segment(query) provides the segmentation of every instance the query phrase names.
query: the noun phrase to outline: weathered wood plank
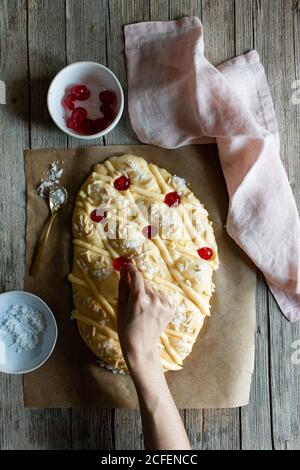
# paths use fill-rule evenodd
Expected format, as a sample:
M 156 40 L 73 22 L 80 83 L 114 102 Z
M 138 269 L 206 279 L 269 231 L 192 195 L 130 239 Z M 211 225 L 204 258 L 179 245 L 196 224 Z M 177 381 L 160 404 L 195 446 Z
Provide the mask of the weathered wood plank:
M 169 3 L 170 3 L 169 12 L 170 19 L 176 19 L 180 18 L 184 16 L 198 16 L 201 20 L 202 14 L 202 1 L 204 0 L 186 0 L 183 2 L 180 0 L 170 0 Z
M 107 21 L 107 0 L 85 0 L 84 2 L 76 0 L 66 0 L 66 53 L 67 63 L 72 63 L 77 61 L 88 60 L 93 61 L 107 65 L 106 21 Z M 112 421 L 112 413 L 110 409 L 71 409 L 72 423 L 71 427 L 72 435 L 72 449 L 113 449 Z M 103 138 L 89 141 L 68 137 L 68 147 L 80 147 L 88 145 L 103 145 Z
M 66 62 L 65 39 L 65 2 L 60 0 L 31 0 L 28 3 L 28 34 L 29 56 L 30 86 L 30 108 L 31 142 L 32 148 L 40 148 L 53 146 L 62 147 L 66 144 L 66 136 L 56 127 L 47 111 L 46 104 L 46 98 L 49 85 L 52 79 L 59 70 L 64 67 Z
M 239 408 L 233 409 L 220 409 L 204 410 L 203 414 L 202 435 L 201 449 L 206 450 L 236 450 L 240 448 L 240 429 Z
M 297 58 L 294 39 L 296 34 L 295 25 L 299 25 L 299 13 L 293 0 L 276 0 L 272 2 L 259 2 L 257 9 L 257 20 L 255 32 L 255 46 L 260 54 L 265 67 L 273 98 L 281 136 L 281 155 L 293 186 L 295 196 L 299 207 L 300 199 L 299 195 L 300 181 L 299 163 L 295 157 L 299 153 L 299 126 L 300 122 L 299 107 L 291 103 L 292 91 L 292 84 L 299 72 L 299 54 Z M 270 330 L 270 369 L 272 398 L 271 402 L 273 441 L 274 449 L 300 449 L 300 439 L 299 412 L 300 407 L 299 384 L 299 365 L 294 365 L 291 360 L 293 341 L 300 339 L 300 324 L 289 324 L 280 312 L 273 298 L 269 292 Z
M 209 60 L 215 65 L 217 65 L 234 56 L 235 52 L 235 34 L 234 11 L 234 0 L 216 0 L 212 1 L 208 0 L 202 0 L 202 19 L 204 27 L 204 33 L 205 53 Z
M 96 450 L 113 449 L 114 445 L 113 439 L 112 420 L 112 410 L 108 409 L 96 409 L 75 409 L 71 410 L 72 414 L 72 426 L 71 430 L 72 438 L 72 449 L 85 450 L 85 449 Z
M 79 0 L 66 0 L 66 59 L 68 64 L 71 63 L 84 60 L 97 62 L 107 66 L 107 54 L 106 27 L 108 7 L 108 0 L 85 0 L 84 2 Z M 97 139 L 90 141 L 68 137 L 68 143 L 69 147 L 80 147 L 88 145 L 103 145 L 103 138 Z
M 140 450 L 144 448 L 142 426 L 141 420 L 140 411 L 115 409 L 114 414 L 115 414 L 114 419 L 115 445 L 115 449 L 120 450 Z
M 266 284 L 262 275 L 258 274 L 258 279 L 256 301 L 257 320 L 256 333 L 255 358 L 255 365 L 253 374 L 249 405 L 245 407 L 241 408 L 241 448 L 255 450 L 272 448 L 270 401 L 269 362 L 268 337 L 269 333 L 268 322 L 268 304 Z M 253 29 L 254 25 L 256 9 L 253 1 L 235 0 L 235 55 L 239 55 L 249 50 L 253 49 L 254 41 Z
M 53 77 L 65 64 L 66 59 L 65 46 L 65 2 L 58 0 L 44 0 L 40 1 L 32 0 L 28 3 L 28 37 L 29 59 L 30 95 L 30 118 L 31 148 L 56 147 L 64 147 L 67 141 L 66 136 L 55 126 L 46 110 L 46 96 L 49 85 Z M 67 410 L 29 410 L 25 411 L 27 430 L 27 443 L 29 449 L 44 449 L 51 448 L 62 449 L 71 447 L 71 412 Z
M 149 0 L 149 19 L 152 21 L 165 21 L 169 19 L 169 9 L 170 5 L 169 4 L 169 0 Z
M 25 217 L 25 182 L 23 168 L 23 159 L 22 148 L 29 146 L 28 109 L 27 52 L 26 29 L 26 0 L 0 0 L 0 79 L 6 83 L 6 104 L 0 104 L 0 208 L 1 220 L 5 222 L 5 229 L 1 228 L 0 245 L 0 255 L 1 259 L 0 272 L 0 293 L 9 290 L 22 289 L 24 269 L 24 254 L 25 246 L 24 239 Z M 22 382 L 21 377 L 11 376 L 0 374 L 0 449 L 9 449 L 17 447 L 26 447 L 24 412 L 22 408 Z
M 126 68 L 124 50 L 124 35 L 123 31 L 124 25 L 136 22 L 149 20 L 149 0 L 137 0 L 129 2 L 125 0 L 111 0 L 108 2 L 107 23 L 107 65 L 116 75 L 120 81 L 124 92 L 125 102 L 124 112 L 119 125 L 105 138 L 107 145 L 120 144 L 126 144 L 139 143 L 132 129 L 127 108 L 127 91 Z
M 249 405 L 241 408 L 241 448 L 244 450 L 263 450 L 272 449 L 272 429 L 270 403 L 270 393 L 271 395 L 269 376 L 269 344 L 268 346 L 269 330 L 268 297 L 266 284 L 263 275 L 259 274 L 258 279 L 256 300 L 257 316 L 256 334 L 255 355 L 255 365 L 252 380 Z

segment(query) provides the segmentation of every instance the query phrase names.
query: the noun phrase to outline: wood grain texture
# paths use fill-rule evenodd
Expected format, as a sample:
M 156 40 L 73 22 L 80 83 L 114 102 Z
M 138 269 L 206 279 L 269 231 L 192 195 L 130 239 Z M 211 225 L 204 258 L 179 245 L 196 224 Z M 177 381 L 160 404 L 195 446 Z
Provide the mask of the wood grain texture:
M 65 2 L 60 0 L 30 0 L 28 3 L 28 38 L 29 60 L 30 93 L 29 97 L 30 101 L 30 130 L 31 144 L 32 148 L 56 146 L 64 147 L 67 141 L 66 136 L 56 126 L 53 122 L 46 108 L 46 98 L 49 85 L 51 81 L 58 71 L 66 65 L 65 36 L 66 31 L 65 16 Z
M 85 0 L 84 2 L 80 0 L 66 0 L 66 60 L 68 64 L 79 61 L 94 61 L 107 66 L 107 43 L 106 28 L 107 18 L 108 0 Z M 87 141 L 68 136 L 68 147 L 82 147 L 87 145 Z M 99 138 L 92 141 L 92 145 L 103 145 L 104 139 Z
M 125 111 L 119 126 L 105 138 L 94 142 L 100 144 L 138 143 L 131 127 L 126 104 L 126 76 L 123 28 L 124 24 L 140 21 L 173 19 L 186 15 L 197 15 L 203 20 L 206 55 L 215 64 L 254 48 L 258 50 L 268 78 L 281 132 L 282 156 L 298 206 L 300 208 L 300 103 L 294 103 L 292 97 L 300 77 L 300 16 L 299 1 L 295 0 L 24 0 L 0 0 L 0 80 L 5 80 L 7 87 L 7 105 L 0 105 L 0 213 L 6 225 L 0 236 L 0 290 L 22 289 L 24 264 L 25 187 L 22 152 L 23 148 L 78 146 L 87 144 L 83 141 L 67 137 L 56 128 L 46 110 L 45 99 L 48 86 L 54 74 L 67 63 L 79 60 L 93 60 L 104 63 L 114 71 L 122 83 L 125 94 Z M 300 339 L 300 326 L 290 324 L 285 320 L 267 289 L 263 277 L 258 275 L 257 307 L 256 361 L 249 406 L 232 410 L 182 410 L 181 414 L 194 449 L 300 449 L 299 407 L 299 364 L 292 363 L 293 342 Z M 143 447 L 141 420 L 138 412 L 122 410 L 24 410 L 21 378 L 1 374 L 0 379 L 0 449 L 139 449 Z
M 295 24 L 299 26 L 299 11 L 296 11 L 294 0 L 287 0 L 283 2 L 276 0 L 272 2 L 257 2 L 255 38 L 255 46 L 261 56 L 269 82 L 281 135 L 281 156 L 290 179 L 299 209 L 300 205 L 299 191 L 300 185 L 299 161 L 295 157 L 299 152 L 299 107 L 291 103 L 292 91 L 292 84 L 299 69 L 299 49 L 296 57 L 295 41 L 294 43 Z M 291 360 L 293 342 L 300 338 L 300 324 L 291 324 L 285 320 L 271 294 L 268 292 L 270 339 L 269 337 L 270 359 L 271 414 L 273 445 L 275 449 L 299 449 L 300 441 L 299 411 L 300 407 L 299 385 L 299 365 L 294 365 Z M 274 9 L 278 13 L 274 16 Z M 267 30 L 268 34 L 263 33 Z
M 255 358 L 255 365 L 252 382 L 249 406 L 241 408 L 241 448 L 254 450 L 257 449 L 272 449 L 272 444 L 270 402 L 269 359 L 269 351 L 267 338 L 269 337 L 269 327 L 267 287 L 262 275 L 258 274 L 258 279 L 256 301 L 257 320 L 256 333 Z M 254 25 L 256 21 L 256 10 L 254 1 L 235 0 L 235 55 L 239 55 L 254 48 Z M 259 401 L 260 406 L 256 406 Z
M 29 100 L 30 140 L 31 148 L 54 147 L 61 147 L 66 145 L 67 140 L 65 135 L 55 126 L 46 110 L 46 98 L 48 87 L 54 75 L 66 64 L 65 41 L 65 3 L 59 0 L 44 0 L 40 1 L 30 0 L 28 4 L 28 34 L 30 91 Z M 71 444 L 70 424 L 71 420 L 71 410 L 26 410 L 27 446 L 31 449 L 44 449 L 48 448 L 63 449 L 70 448 Z
M 0 212 L 2 223 L 0 239 L 0 293 L 8 290 L 23 289 L 24 262 L 25 192 L 25 186 L 22 149 L 29 145 L 29 129 L 27 120 L 28 108 L 27 44 L 26 19 L 25 1 L 14 0 L 9 2 L 0 2 L 0 79 L 6 83 L 6 104 L 0 104 Z M 26 446 L 26 428 L 25 415 L 22 405 L 22 381 L 21 377 L 0 374 L 0 449 Z M 3 230 L 3 221 L 5 221 L 5 230 Z M 11 217 L 13 212 L 16 217 Z
M 124 112 L 120 122 L 117 127 L 105 138 L 107 145 L 112 145 L 118 143 L 126 144 L 139 143 L 132 129 L 129 117 L 127 105 L 127 89 L 126 70 L 124 50 L 124 25 L 136 22 L 149 20 L 149 0 L 137 0 L 133 1 L 121 0 L 109 0 L 108 4 L 107 19 L 107 65 L 116 75 L 119 79 L 124 92 L 125 103 Z

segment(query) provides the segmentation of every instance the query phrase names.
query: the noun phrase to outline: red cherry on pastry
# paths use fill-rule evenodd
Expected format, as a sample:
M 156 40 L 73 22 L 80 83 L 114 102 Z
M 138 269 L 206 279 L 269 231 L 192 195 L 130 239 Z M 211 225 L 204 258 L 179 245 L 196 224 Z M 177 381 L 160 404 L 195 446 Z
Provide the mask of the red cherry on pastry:
M 103 104 L 104 103 L 110 105 L 114 104 L 116 101 L 116 97 L 115 93 L 109 90 L 107 90 L 100 92 L 99 97 L 99 98 Z
M 121 256 L 113 260 L 113 268 L 117 271 L 121 271 L 121 269 L 127 266 L 130 262 L 130 260 L 125 257 Z
M 130 184 L 130 179 L 124 175 L 121 176 L 114 180 L 114 185 L 115 189 L 119 190 L 120 191 L 126 190 L 129 188 Z
M 85 85 L 76 85 L 71 88 L 71 95 L 74 101 L 75 100 L 80 100 L 80 101 L 88 99 L 90 95 L 90 91 L 88 89 Z
M 154 226 L 148 225 L 150 226 L 145 226 L 142 230 L 142 235 L 143 233 L 144 237 L 150 239 L 156 236 L 158 232 L 156 227 Z
M 203 247 L 197 250 L 198 254 L 202 259 L 207 260 L 211 259 L 213 255 L 213 250 L 209 247 Z
M 165 195 L 165 197 L 164 202 L 170 207 L 174 206 L 174 207 L 179 205 L 181 201 L 181 199 L 180 195 L 176 192 L 171 192 Z
M 93 222 L 94 222 L 98 223 L 102 221 L 106 216 L 106 212 L 105 212 L 101 209 L 95 209 L 91 212 L 90 217 Z

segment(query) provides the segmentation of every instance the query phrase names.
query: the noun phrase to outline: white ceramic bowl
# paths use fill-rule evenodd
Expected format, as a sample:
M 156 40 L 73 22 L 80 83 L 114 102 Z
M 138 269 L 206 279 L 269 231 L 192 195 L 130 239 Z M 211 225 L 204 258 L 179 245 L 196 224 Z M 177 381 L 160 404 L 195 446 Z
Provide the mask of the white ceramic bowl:
M 123 91 L 118 79 L 111 70 L 104 66 L 94 62 L 83 61 L 71 64 L 62 69 L 53 79 L 48 90 L 47 101 L 48 110 L 55 124 L 64 132 L 74 137 L 89 140 L 101 137 L 107 134 L 116 126 L 120 119 L 124 108 L 124 96 Z M 66 112 L 62 105 L 62 100 L 66 93 L 72 86 L 78 84 L 86 85 L 91 92 L 90 99 L 82 101 L 76 101 L 75 105 L 83 107 L 87 109 L 89 118 L 94 119 L 101 117 L 99 93 L 103 89 L 111 90 L 117 95 L 117 110 L 115 118 L 111 124 L 103 131 L 92 135 L 82 135 L 68 128 L 66 124 L 65 117 Z
M 30 293 L 22 291 L 13 291 L 0 294 L 0 317 L 13 304 L 24 304 L 36 309 L 42 314 L 46 324 L 45 330 L 41 335 L 40 341 L 35 349 L 30 351 L 15 352 L 13 348 L 8 346 L 10 340 L 0 334 L 0 372 L 12 374 L 20 374 L 32 371 L 40 367 L 50 356 L 55 346 L 57 338 L 57 325 L 53 314 L 47 305 L 38 297 Z

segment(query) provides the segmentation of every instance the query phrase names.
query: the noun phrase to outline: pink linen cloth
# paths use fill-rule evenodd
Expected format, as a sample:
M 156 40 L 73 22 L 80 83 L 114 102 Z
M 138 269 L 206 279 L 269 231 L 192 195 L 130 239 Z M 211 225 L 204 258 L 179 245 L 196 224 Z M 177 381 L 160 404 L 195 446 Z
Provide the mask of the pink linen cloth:
M 203 28 L 198 17 L 186 17 L 176 21 L 144 22 L 125 26 L 125 48 L 127 63 L 129 110 L 132 126 L 141 142 L 157 145 L 166 148 L 176 148 L 184 145 L 216 142 L 230 200 L 227 221 L 227 232 L 248 255 L 263 273 L 274 296 L 284 315 L 291 321 L 300 320 L 300 223 L 293 195 L 279 155 L 279 135 L 272 100 L 263 67 L 255 50 L 226 62 L 217 68 L 211 65 L 204 55 Z

